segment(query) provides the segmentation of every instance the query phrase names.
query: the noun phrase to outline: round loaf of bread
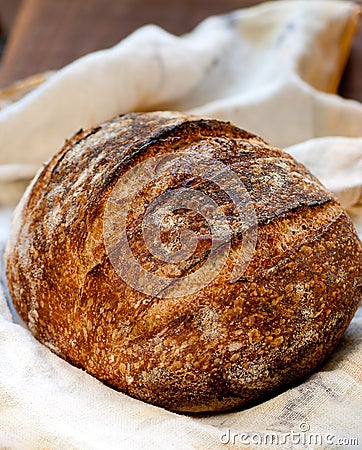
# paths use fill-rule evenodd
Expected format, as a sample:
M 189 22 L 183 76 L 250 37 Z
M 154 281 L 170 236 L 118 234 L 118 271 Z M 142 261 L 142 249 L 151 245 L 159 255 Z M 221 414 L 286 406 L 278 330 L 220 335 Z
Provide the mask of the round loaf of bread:
M 26 192 L 15 213 L 6 255 L 8 285 L 15 307 L 36 338 L 61 357 L 112 387 L 138 399 L 175 411 L 186 412 L 220 411 L 247 406 L 269 397 L 304 378 L 319 366 L 338 344 L 361 300 L 362 260 L 361 244 L 350 220 L 336 200 L 307 169 L 284 152 L 269 145 L 258 137 L 224 122 L 171 112 L 124 114 L 91 130 L 78 132 L 41 171 Z

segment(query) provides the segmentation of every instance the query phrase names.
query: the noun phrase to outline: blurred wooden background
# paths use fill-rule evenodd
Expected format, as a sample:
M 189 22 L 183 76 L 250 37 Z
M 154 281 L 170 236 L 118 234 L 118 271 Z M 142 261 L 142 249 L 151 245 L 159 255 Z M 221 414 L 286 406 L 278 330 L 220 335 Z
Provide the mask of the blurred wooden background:
M 113 45 L 140 26 L 149 23 L 154 23 L 175 34 L 180 34 L 189 31 L 203 19 L 210 15 L 223 13 L 240 8 L 258 4 L 261 0 L 109 0 L 0 0 L 0 36 L 3 52 L 0 62 L 0 87 L 4 87 L 17 80 L 48 70 L 57 69 L 86 53 Z M 353 45 L 352 53 L 340 86 L 340 95 L 362 101 L 362 25 Z M 356 1 L 362 5 L 362 0 Z

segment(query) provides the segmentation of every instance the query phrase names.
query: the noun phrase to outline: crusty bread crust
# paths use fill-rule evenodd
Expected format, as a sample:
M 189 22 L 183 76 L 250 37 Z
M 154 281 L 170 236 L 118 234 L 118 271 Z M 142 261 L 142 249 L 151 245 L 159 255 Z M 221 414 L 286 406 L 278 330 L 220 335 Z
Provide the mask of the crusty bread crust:
M 361 244 L 350 220 L 338 203 L 308 170 L 285 153 L 267 144 L 263 140 L 228 123 L 170 112 L 124 114 L 93 129 L 77 133 L 39 174 L 18 208 L 6 254 L 8 284 L 15 307 L 36 337 L 60 356 L 111 386 L 139 399 L 174 411 L 191 412 L 219 411 L 246 406 L 273 394 L 308 375 L 325 360 L 338 343 L 354 314 L 361 298 L 362 254 Z M 258 224 L 256 247 L 250 263 L 236 282 L 230 282 L 234 254 L 242 244 L 240 228 L 233 228 L 230 256 L 223 268 L 211 282 L 190 295 L 162 297 L 141 292 L 123 281 L 112 264 L 104 240 L 104 218 L 109 198 L 119 179 L 133 167 L 150 158 L 179 151 L 196 153 L 223 163 L 237 174 L 251 196 Z M 154 273 L 163 273 L 166 264 L 147 254 L 141 233 L 146 205 L 167 190 L 200 182 L 184 175 L 170 173 L 155 185 L 144 190 L 128 214 L 127 229 L 130 248 L 146 269 Z M 201 216 L 183 210 L 185 221 L 175 221 L 173 229 L 164 232 L 165 242 L 178 237 L 173 233 L 189 226 L 196 233 L 204 227 Z M 188 261 L 179 265 L 178 276 L 185 277 L 207 261 L 210 241 L 205 242 Z M 207 183 L 201 188 L 221 205 L 228 220 L 233 223 L 235 215 L 226 198 L 213 186 Z

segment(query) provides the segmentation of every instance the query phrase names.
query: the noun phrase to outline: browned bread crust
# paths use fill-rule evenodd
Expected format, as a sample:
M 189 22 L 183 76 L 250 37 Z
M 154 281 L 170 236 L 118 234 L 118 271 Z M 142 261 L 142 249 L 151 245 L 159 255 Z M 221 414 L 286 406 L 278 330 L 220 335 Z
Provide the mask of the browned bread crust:
M 155 112 L 125 115 L 75 135 L 41 171 L 24 197 L 14 217 L 12 235 L 6 252 L 8 285 L 15 306 L 36 337 L 60 356 L 111 386 L 137 398 L 174 411 L 193 412 L 218 411 L 245 406 L 260 400 L 305 377 L 323 362 L 340 340 L 361 299 L 362 259 L 361 244 L 350 220 L 336 201 L 306 168 L 280 150 L 269 145 L 259 138 L 227 123 L 174 113 Z M 213 184 L 188 173 L 171 170 L 143 189 L 133 198 L 126 225 L 129 244 L 135 257 L 146 270 L 160 277 L 169 276 L 184 279 L 203 265 L 210 255 L 211 240 L 203 217 L 187 209 L 175 212 L 170 224 L 158 223 L 165 246 L 173 252 L 182 248 L 180 233 L 188 229 L 203 235 L 191 257 L 175 265 L 152 257 L 142 238 L 142 222 L 148 205 L 164 193 L 181 186 L 203 191 L 219 205 L 231 228 L 231 245 L 226 263 L 210 282 L 200 279 L 199 289 L 179 297 L 170 277 L 168 295 L 160 295 L 149 286 L 138 290 L 123 280 L 110 260 L 110 254 L 117 251 L 117 237 L 112 241 L 112 209 L 109 200 L 120 179 L 133 167 L 158 155 L 173 154 L 196 154 L 216 165 L 220 162 L 237 174 L 252 199 L 252 209 L 246 215 L 257 219 L 257 228 L 247 219 L 247 228 L 257 233 L 256 247 L 249 264 L 236 281 L 230 278 L 245 230 L 236 215 L 229 197 Z M 130 272 L 129 277 L 136 279 L 139 273 Z M 107 249 L 105 243 L 107 232 L 110 236 Z

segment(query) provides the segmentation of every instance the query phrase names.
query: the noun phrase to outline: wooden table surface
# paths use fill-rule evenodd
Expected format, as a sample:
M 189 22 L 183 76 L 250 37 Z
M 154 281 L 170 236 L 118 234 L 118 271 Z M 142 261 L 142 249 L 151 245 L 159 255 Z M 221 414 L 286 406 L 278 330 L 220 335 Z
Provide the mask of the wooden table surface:
M 8 35 L 4 53 L 0 65 L 0 87 L 4 87 L 17 80 L 48 70 L 57 69 L 86 53 L 113 45 L 140 26 L 149 23 L 154 23 L 175 34 L 181 34 L 190 30 L 203 19 L 209 15 L 223 13 L 236 9 L 262 3 L 258 0 L 214 0 L 0 0 L 0 29 Z M 362 25 L 355 39 L 350 58 L 340 86 L 340 95 L 362 101 Z M 362 0 L 356 1 L 362 5 Z

